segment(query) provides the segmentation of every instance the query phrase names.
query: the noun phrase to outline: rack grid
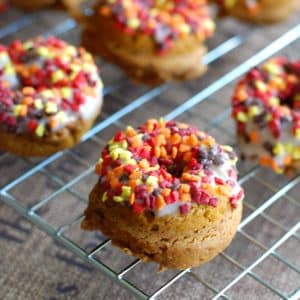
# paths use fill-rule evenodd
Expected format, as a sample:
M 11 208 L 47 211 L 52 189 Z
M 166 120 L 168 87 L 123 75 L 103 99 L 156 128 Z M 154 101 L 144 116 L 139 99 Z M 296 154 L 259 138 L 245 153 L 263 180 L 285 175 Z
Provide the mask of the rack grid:
M 242 173 L 240 183 L 246 185 L 254 179 L 257 185 L 269 191 L 268 195 L 261 202 L 252 204 L 252 199 L 246 198 L 244 206 L 247 211 L 238 229 L 239 236 L 245 239 L 260 249 L 260 255 L 245 264 L 226 251 L 219 256 L 239 270 L 225 285 L 218 287 L 192 269 L 188 269 L 174 274 L 165 282 L 149 293 L 129 279 L 128 275 L 144 263 L 139 260 L 132 260 L 117 271 L 105 264 L 99 257 L 104 249 L 110 246 L 110 241 L 101 236 L 98 246 L 91 249 L 86 249 L 72 238 L 68 237 L 68 231 L 79 224 L 83 217 L 80 213 L 73 218 L 56 226 L 50 223 L 42 212 L 44 208 L 53 204 L 57 198 L 66 193 L 75 198 L 84 206 L 88 200 L 86 194 L 78 191 L 77 185 L 93 175 L 93 162 L 78 153 L 76 148 L 57 153 L 43 160 L 20 159 L 29 167 L 10 181 L 0 186 L 0 199 L 75 254 L 98 269 L 118 284 L 126 289 L 139 299 L 153 299 L 163 295 L 165 291 L 185 276 L 189 276 L 212 293 L 212 299 L 230 299 L 234 298 L 230 293 L 231 289 L 246 277 L 250 277 L 279 298 L 296 300 L 300 298 L 300 283 L 287 291 L 272 283 L 256 268 L 271 256 L 299 276 L 300 272 L 300 267 L 280 252 L 280 248 L 292 237 L 300 242 L 300 225 L 299 214 L 293 224 L 284 224 L 273 217 L 269 210 L 283 199 L 299 210 L 300 206 L 295 189 L 299 191 L 300 183 L 300 175 L 295 175 L 292 179 L 274 178 L 270 173 L 253 164 L 241 163 Z M 232 84 L 249 69 L 293 44 L 300 45 L 300 24 L 293 24 L 288 30 L 239 64 L 233 67 L 225 73 L 209 79 L 216 79 L 206 83 L 198 89 L 188 83 L 181 85 L 189 88 L 193 95 L 186 99 L 171 105 L 172 109 L 163 115 L 166 119 L 187 118 L 202 104 L 209 102 L 220 110 L 210 118 L 203 117 L 204 130 L 209 131 L 218 130 L 224 138 L 234 142 L 233 130 L 228 129 L 226 124 L 230 118 L 230 108 L 219 103 L 212 99 L 216 94 L 221 93 L 222 89 Z M 126 122 L 131 119 L 132 113 L 137 120 L 143 110 L 145 110 L 162 95 L 170 93 L 175 88 L 180 89 L 180 85 L 167 84 L 152 88 L 139 87 L 130 83 L 122 76 L 119 81 L 106 85 L 104 92 L 106 97 L 118 97 L 112 94 L 119 91 L 122 96 L 122 86 L 128 85 L 130 92 L 137 90 L 137 96 L 112 112 L 104 111 L 95 126 L 83 137 L 81 144 L 92 143 L 93 147 L 99 149 L 105 144 L 104 132 L 124 127 Z M 240 33 L 231 35 L 213 47 L 204 58 L 205 63 L 217 65 L 224 57 L 240 47 L 249 43 L 248 39 L 253 30 L 258 30 L 251 26 L 247 26 Z M 56 184 L 56 188 L 46 196 L 39 195 L 33 203 L 25 204 L 21 196 L 15 196 L 15 190 L 21 187 L 23 183 L 40 175 L 44 176 Z M 23 37 L 21 31 L 37 23 L 43 12 L 35 12 L 23 15 L 9 22 L 0 28 L 0 42 L 8 40 L 18 32 Z M 259 218 L 281 230 L 282 234 L 270 243 L 266 244 L 249 232 L 246 228 Z M 73 35 L 78 36 L 77 25 L 73 19 L 64 16 L 59 24 L 46 26 L 50 27 L 41 34 L 46 35 L 57 35 L 69 39 Z M 68 156 L 81 165 L 83 169 L 77 170 L 72 178 L 65 180 L 66 171 L 56 174 L 51 165 Z M 6 160 L 9 154 L 3 153 L 0 157 L 0 163 Z M 100 62 L 104 76 L 106 65 Z M 160 104 L 165 105 L 163 101 L 156 104 L 160 113 Z M 270 176 L 275 180 L 268 180 L 266 176 Z M 0 177 L 4 174 L 0 168 Z M 196 122 L 200 122 L 197 117 Z

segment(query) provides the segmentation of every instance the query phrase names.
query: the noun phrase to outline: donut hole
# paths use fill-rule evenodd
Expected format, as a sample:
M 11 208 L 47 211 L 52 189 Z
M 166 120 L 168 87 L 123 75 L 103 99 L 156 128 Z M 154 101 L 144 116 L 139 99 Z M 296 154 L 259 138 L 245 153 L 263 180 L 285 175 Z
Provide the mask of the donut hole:
M 163 168 L 174 177 L 179 179 L 182 175 L 187 164 L 182 161 L 176 161 L 169 159 L 159 159 L 159 164 L 161 168 Z

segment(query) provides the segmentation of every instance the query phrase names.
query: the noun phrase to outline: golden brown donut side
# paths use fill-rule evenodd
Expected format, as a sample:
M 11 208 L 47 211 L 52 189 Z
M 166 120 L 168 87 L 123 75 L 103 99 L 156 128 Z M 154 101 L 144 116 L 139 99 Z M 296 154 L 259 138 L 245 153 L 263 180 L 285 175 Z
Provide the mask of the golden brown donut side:
M 36 9 L 55 4 L 58 1 L 56 0 L 32 0 L 28 1 L 24 0 L 12 0 L 11 3 L 15 6 L 19 7 L 23 9 L 27 9 L 29 10 Z
M 126 73 L 135 80 L 149 84 L 155 85 L 165 81 L 174 80 L 184 80 L 197 77 L 206 71 L 206 67 L 201 62 L 201 58 L 206 54 L 206 48 L 196 36 L 189 35 L 183 39 L 176 41 L 174 45 L 167 55 L 157 55 L 155 44 L 151 37 L 146 35 L 137 33 L 133 35 L 127 35 L 120 31 L 115 25 L 114 20 L 110 17 L 99 15 L 95 15 L 89 19 L 84 30 L 82 40 L 83 46 L 92 52 L 111 62 L 121 66 Z
M 197 266 L 210 260 L 227 247 L 233 238 L 241 218 L 242 210 L 242 201 L 238 205 L 236 209 L 232 208 L 227 198 L 220 200 L 217 207 L 200 206 L 193 208 L 189 214 L 178 216 L 167 216 L 156 218 L 152 215 L 148 213 L 140 214 L 134 214 L 131 209 L 109 200 L 104 203 L 101 201 L 102 193 L 100 185 L 96 184 L 90 195 L 89 205 L 85 212 L 85 219 L 82 223 L 82 228 L 88 230 L 100 230 L 111 239 L 114 244 L 121 248 L 124 252 L 132 254 L 140 258 L 145 261 L 155 261 L 159 263 L 162 268 L 184 269 L 190 267 Z
M 237 0 L 237 3 L 231 8 L 224 9 L 224 13 L 228 15 L 248 21 L 258 23 L 272 23 L 279 22 L 287 18 L 291 14 L 300 8 L 300 4 L 298 0 L 261 0 L 259 3 L 260 7 L 259 10 L 253 13 L 249 12 L 249 9 L 245 5 L 245 0 Z
M 55 153 L 66 148 L 70 148 L 79 142 L 82 136 L 85 132 L 91 128 L 97 116 L 100 112 L 100 109 L 95 116 L 88 120 L 79 120 L 74 123 L 71 123 L 67 125 L 59 131 L 48 135 L 42 138 L 40 138 L 28 135 L 18 135 L 1 130 L 0 131 L 0 149 L 4 151 L 10 152 L 20 156 L 47 156 Z

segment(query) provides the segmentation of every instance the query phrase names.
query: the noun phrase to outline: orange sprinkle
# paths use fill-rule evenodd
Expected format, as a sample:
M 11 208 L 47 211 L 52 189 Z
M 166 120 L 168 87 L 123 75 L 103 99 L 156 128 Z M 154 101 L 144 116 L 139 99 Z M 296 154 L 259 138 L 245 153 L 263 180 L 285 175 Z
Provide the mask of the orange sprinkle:
M 129 198 L 129 203 L 132 205 L 135 201 L 135 193 L 132 193 Z
M 55 128 L 56 127 L 58 123 L 56 119 L 54 118 L 50 118 L 49 120 L 50 126 L 51 128 Z
M 162 191 L 163 196 L 165 196 L 165 197 L 170 195 L 171 191 L 170 189 L 166 188 L 165 187 Z
M 267 167 L 271 165 L 272 163 L 272 158 L 268 156 L 261 156 L 259 159 L 259 161 L 261 165 L 262 166 Z
M 190 191 L 190 186 L 187 184 L 181 184 L 179 188 L 181 193 L 189 193 Z
M 182 193 L 180 197 L 182 201 L 183 202 L 187 202 L 191 201 L 191 195 L 188 193 L 183 193 L 183 195 Z
M 104 6 L 100 8 L 100 14 L 104 16 L 110 16 L 111 12 L 111 10 L 108 6 Z
M 179 152 L 186 152 L 190 151 L 191 147 L 188 145 L 184 144 L 180 144 L 179 148 Z
M 171 138 L 171 142 L 173 145 L 176 144 L 180 143 L 182 138 L 181 137 L 179 134 L 175 133 L 176 134 L 173 134 Z
M 156 157 L 160 157 L 160 152 L 161 154 L 160 147 L 156 146 L 155 146 L 154 149 L 154 156 Z
M 100 164 L 96 164 L 95 168 L 95 172 L 99 175 L 101 175 L 101 169 L 102 169 Z
M 33 103 L 33 98 L 31 97 L 24 97 L 22 100 L 22 104 L 29 105 Z
M 167 158 L 168 157 L 165 147 L 160 147 L 160 156 L 163 158 Z
M 198 144 L 198 140 L 196 135 L 194 134 L 193 134 L 188 137 L 188 141 L 187 141 L 189 145 L 193 146 L 197 146 Z
M 35 92 L 34 88 L 30 87 L 25 87 L 22 89 L 22 93 L 25 95 L 31 95 L 35 93 Z
M 287 155 L 284 159 L 284 165 L 286 165 L 286 166 L 291 164 L 292 163 L 292 159 L 291 155 Z
M 26 116 L 28 111 L 28 110 L 27 106 L 22 106 L 22 107 L 19 114 L 21 115 L 19 116 Z
M 157 210 L 158 210 L 162 209 L 165 205 L 165 203 L 164 199 L 160 194 L 157 198 L 156 205 Z
M 254 143 L 255 144 L 259 142 L 260 140 L 260 136 L 259 132 L 255 131 L 251 131 L 249 135 L 251 143 Z
M 175 159 L 177 155 L 178 151 L 179 150 L 175 147 L 172 147 L 172 151 L 171 155 L 173 159 Z

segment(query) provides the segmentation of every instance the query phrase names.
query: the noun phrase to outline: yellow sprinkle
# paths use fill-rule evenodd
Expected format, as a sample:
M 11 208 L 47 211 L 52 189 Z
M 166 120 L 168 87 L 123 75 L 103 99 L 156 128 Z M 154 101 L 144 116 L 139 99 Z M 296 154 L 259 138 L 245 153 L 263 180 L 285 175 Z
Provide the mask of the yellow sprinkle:
M 49 90 L 45 90 L 41 92 L 40 95 L 46 98 L 50 98 L 54 96 L 53 91 Z
M 102 201 L 104 202 L 108 199 L 107 192 L 105 192 L 102 196 Z
M 295 148 L 292 155 L 293 159 L 298 160 L 300 159 L 300 147 L 296 148 Z
M 43 109 L 44 107 L 43 103 L 41 99 L 37 99 L 34 101 L 34 105 L 36 109 Z
M 40 124 L 41 125 L 38 125 L 37 129 L 36 127 L 35 133 L 38 137 L 42 137 L 43 136 L 45 132 L 45 128 L 44 125 Z
M 75 47 L 73 46 L 67 46 L 65 49 L 65 53 L 71 56 L 75 56 L 77 55 L 77 51 Z
M 285 153 L 285 149 L 282 143 L 277 143 L 273 149 L 273 153 L 277 156 L 279 156 Z
M 14 75 L 15 74 L 15 70 L 12 66 L 8 65 L 7 65 L 4 70 L 4 72 L 8 75 Z
M 285 150 L 288 154 L 292 154 L 294 150 L 294 147 L 292 143 L 289 143 L 285 145 Z
M 248 115 L 248 116 L 252 118 L 260 114 L 260 109 L 259 107 L 255 105 L 256 106 L 252 106 L 249 108 Z
M 123 202 L 125 199 L 123 197 L 119 196 L 114 196 L 113 199 L 115 202 Z
M 60 91 L 63 98 L 68 99 L 72 96 L 72 89 L 67 87 L 62 87 Z
M 131 18 L 133 19 L 129 19 L 127 22 L 127 25 L 129 28 L 136 29 L 140 26 L 140 20 L 136 18 Z
M 300 139 L 300 128 L 297 128 L 295 132 L 295 135 L 296 139 Z
M 276 97 L 271 97 L 269 100 L 269 104 L 272 106 L 279 106 L 280 104 L 280 99 Z
M 65 78 L 65 74 L 62 70 L 58 70 L 54 72 L 51 77 L 53 83 L 55 83 Z
M 267 85 L 262 81 L 256 81 L 255 84 L 256 88 L 260 91 L 262 92 L 266 92 L 267 90 Z
M 146 184 L 150 186 L 157 186 L 158 182 L 158 178 L 154 176 L 149 176 L 146 180 Z
M 263 68 L 264 70 L 273 75 L 277 75 L 281 73 L 282 70 L 281 67 L 276 64 L 269 62 L 265 64 L 264 63 Z
M 48 102 L 46 105 L 45 113 L 46 112 L 48 114 L 56 113 L 58 110 L 57 104 L 53 102 Z
M 237 116 L 237 120 L 244 123 L 247 122 L 248 119 L 246 114 L 243 112 L 238 112 Z
M 129 198 L 130 194 L 131 196 L 132 191 L 131 187 L 127 186 L 122 186 L 122 192 L 121 197 L 126 198 L 124 199 Z
M 15 116 L 19 116 L 22 110 L 23 105 L 19 104 L 21 105 L 15 105 L 13 109 L 13 115 Z

